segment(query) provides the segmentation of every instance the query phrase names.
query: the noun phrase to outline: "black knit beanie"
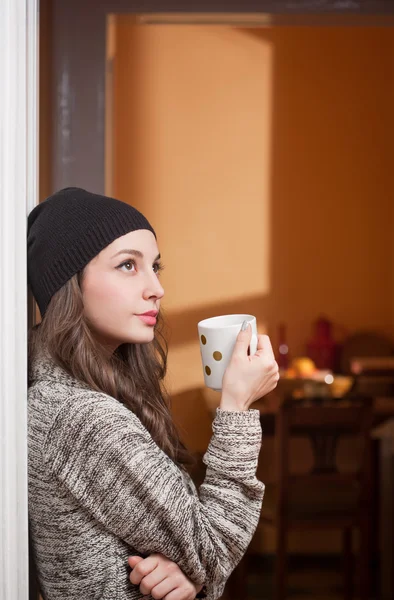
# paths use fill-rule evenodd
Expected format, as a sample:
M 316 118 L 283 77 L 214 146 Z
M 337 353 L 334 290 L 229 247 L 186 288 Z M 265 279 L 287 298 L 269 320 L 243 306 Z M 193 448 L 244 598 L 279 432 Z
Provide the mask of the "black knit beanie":
M 112 198 L 91 193 L 83 189 L 72 187 L 60 190 L 35 207 L 28 216 L 27 254 L 28 268 L 28 281 L 43 317 L 53 295 L 74 275 L 79 272 L 106 247 L 116 239 L 132 231 L 145 229 L 155 233 L 148 221 L 139 211 L 128 204 Z

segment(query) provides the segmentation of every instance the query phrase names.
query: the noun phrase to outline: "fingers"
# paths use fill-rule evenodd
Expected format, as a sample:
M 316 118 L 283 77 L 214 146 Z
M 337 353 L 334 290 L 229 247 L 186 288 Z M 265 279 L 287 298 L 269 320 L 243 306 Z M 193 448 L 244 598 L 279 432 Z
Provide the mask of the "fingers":
M 192 600 L 196 597 L 196 593 L 194 589 L 190 592 L 186 590 L 179 589 L 175 589 L 165 596 L 164 596 L 163 600 Z
M 139 588 L 141 593 L 145 595 L 147 594 L 156 600 L 161 600 L 173 591 L 179 593 L 180 600 L 185 599 L 189 596 L 191 591 L 194 587 L 177 565 L 169 560 L 167 563 L 160 564 L 156 569 L 142 579 Z
M 160 600 L 165 598 L 169 594 L 173 591 L 177 590 L 181 586 L 181 582 L 177 582 L 174 577 L 167 577 L 157 584 L 152 587 L 149 592 L 152 598 Z
M 158 558 L 151 554 L 150 556 L 137 562 L 129 576 L 130 582 L 136 585 L 140 584 L 141 580 L 154 570 L 158 565 Z M 140 558 L 138 557 L 130 557 L 133 558 Z
M 249 346 L 251 341 L 252 333 L 252 329 L 249 323 L 246 329 L 240 331 L 237 337 L 233 352 L 233 356 L 247 356 Z
M 139 556 L 132 556 L 128 558 L 128 563 L 131 568 L 133 568 L 140 562 L 144 560 L 144 558 Z
M 128 558 L 128 563 L 134 569 L 129 577 L 131 583 L 138 585 L 141 593 L 146 597 L 151 597 L 158 600 L 194 600 L 197 589 L 176 564 L 160 554 L 153 554 L 148 557 L 144 558 L 137 556 L 132 556 Z
M 259 335 L 258 338 L 257 350 L 256 354 L 260 355 L 259 356 L 263 355 L 267 358 L 271 358 L 274 359 L 274 354 L 269 336 L 267 335 Z

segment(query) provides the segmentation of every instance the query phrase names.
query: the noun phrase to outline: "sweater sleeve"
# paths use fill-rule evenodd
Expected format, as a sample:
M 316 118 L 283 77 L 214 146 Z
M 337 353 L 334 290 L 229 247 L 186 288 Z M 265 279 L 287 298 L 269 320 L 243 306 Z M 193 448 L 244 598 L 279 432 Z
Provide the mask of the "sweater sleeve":
M 257 460 L 261 444 L 261 429 L 258 411 L 230 412 L 218 410 L 213 423 L 213 435 L 204 458 L 207 469 L 205 479 L 199 490 L 199 496 L 190 493 L 181 471 L 157 445 L 135 415 L 116 401 L 106 396 L 97 395 L 81 402 L 75 401 L 60 410 L 47 436 L 43 449 L 45 461 L 53 475 L 66 487 L 80 505 L 106 528 L 142 554 L 161 553 L 176 563 L 195 584 L 205 584 L 208 600 L 214 600 L 220 597 L 227 579 L 244 554 L 258 523 L 264 490 L 263 484 L 256 479 Z

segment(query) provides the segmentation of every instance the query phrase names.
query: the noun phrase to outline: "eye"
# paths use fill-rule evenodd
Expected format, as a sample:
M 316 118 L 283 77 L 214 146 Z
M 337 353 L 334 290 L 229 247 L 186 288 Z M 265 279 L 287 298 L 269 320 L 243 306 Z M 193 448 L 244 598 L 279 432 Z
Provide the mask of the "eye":
M 116 267 L 118 269 L 123 271 L 124 272 L 133 272 L 135 269 L 135 261 L 133 260 L 129 260 L 125 261 Z
M 157 262 L 153 264 L 153 269 L 154 273 L 158 274 L 164 269 L 164 265 L 161 263 Z

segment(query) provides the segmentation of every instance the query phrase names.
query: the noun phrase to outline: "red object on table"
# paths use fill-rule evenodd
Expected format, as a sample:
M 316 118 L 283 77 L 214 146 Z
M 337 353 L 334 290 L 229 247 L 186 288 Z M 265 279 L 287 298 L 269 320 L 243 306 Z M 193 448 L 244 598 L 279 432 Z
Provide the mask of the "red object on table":
M 306 347 L 307 351 L 307 356 L 312 359 L 318 369 L 328 369 L 334 371 L 335 367 L 337 350 L 337 345 L 333 337 L 332 330 L 332 324 L 330 320 L 324 317 L 320 317 L 314 322 L 312 338 L 308 342 Z

